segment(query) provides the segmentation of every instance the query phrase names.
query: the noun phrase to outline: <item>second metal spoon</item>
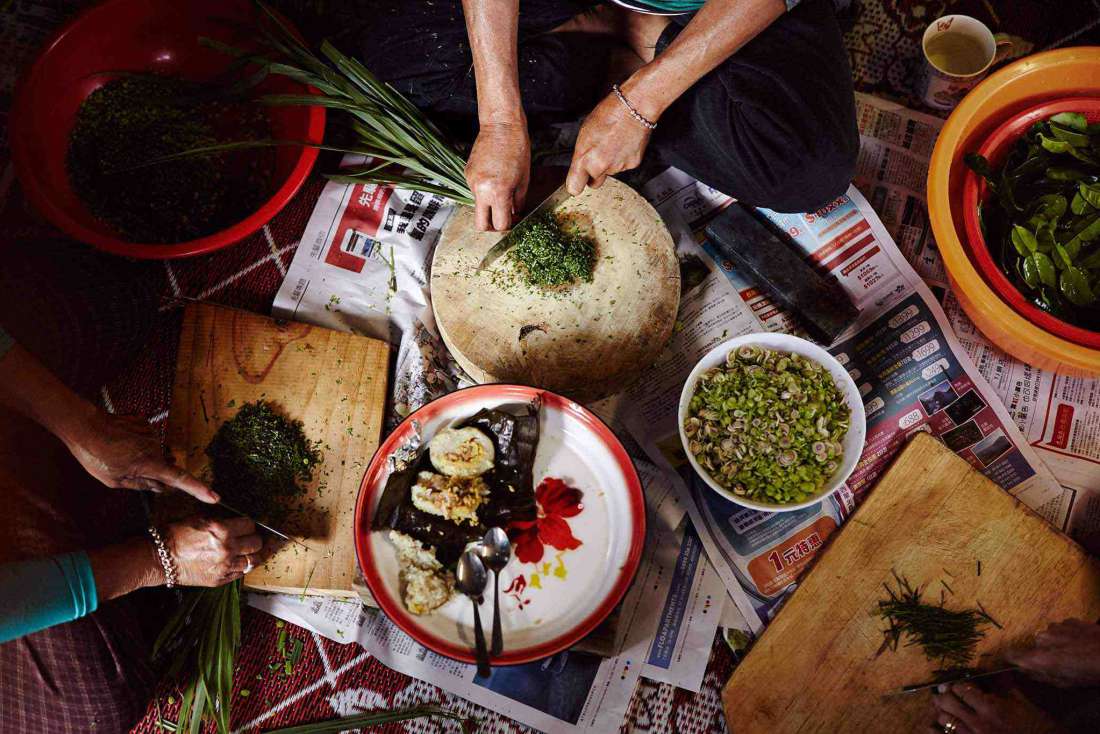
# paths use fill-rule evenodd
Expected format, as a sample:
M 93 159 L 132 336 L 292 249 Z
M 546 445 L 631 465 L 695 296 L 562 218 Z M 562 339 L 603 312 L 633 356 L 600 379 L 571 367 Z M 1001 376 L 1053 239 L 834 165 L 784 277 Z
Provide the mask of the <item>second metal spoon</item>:
M 500 572 L 507 564 L 511 557 L 511 548 L 509 539 L 505 531 L 497 526 L 487 532 L 478 548 L 478 552 L 483 563 L 486 567 L 494 572 L 494 614 L 492 640 L 490 651 L 494 657 L 499 656 L 503 650 L 502 628 L 499 599 L 499 580 Z
M 476 658 L 477 662 L 477 675 L 484 678 L 491 674 L 490 662 L 483 629 L 480 618 L 479 607 L 483 600 L 483 594 L 487 579 L 487 572 L 480 558 L 475 550 L 468 550 L 463 553 L 458 562 L 456 572 L 456 586 L 459 591 L 471 598 L 473 603 Z

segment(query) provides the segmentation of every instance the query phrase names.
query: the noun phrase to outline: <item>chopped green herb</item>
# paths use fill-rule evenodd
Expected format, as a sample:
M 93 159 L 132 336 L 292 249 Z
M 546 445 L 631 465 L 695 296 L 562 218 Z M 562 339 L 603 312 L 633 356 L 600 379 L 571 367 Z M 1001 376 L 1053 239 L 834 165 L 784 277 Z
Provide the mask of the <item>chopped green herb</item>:
M 596 249 L 593 241 L 575 230 L 567 230 L 553 213 L 546 212 L 525 222 L 516 234 L 518 241 L 508 252 L 509 259 L 519 266 L 525 281 L 529 286 L 554 287 L 571 284 L 578 281 L 591 282 L 596 256 Z
M 205 451 L 212 461 L 215 491 L 232 500 L 234 505 L 250 515 L 265 518 L 280 517 L 286 510 L 287 501 L 303 492 L 300 485 L 312 481 L 314 469 L 322 460 L 318 442 L 310 442 L 305 436 L 301 422 L 290 420 L 277 411 L 273 403 L 266 401 L 245 403 L 233 418 L 222 424 Z
M 896 650 L 903 635 L 910 639 L 909 644 L 920 645 L 927 659 L 939 662 L 938 675 L 967 668 L 974 655 L 976 645 L 985 635 L 984 626 L 1001 626 L 978 604 L 979 609 L 951 610 L 944 607 L 941 594 L 941 605 L 927 604 L 921 600 L 923 588 L 915 590 L 907 580 L 895 573 L 896 589 L 884 583 L 888 598 L 879 601 L 873 613 L 887 621 L 889 626 L 884 632 L 884 640 L 879 652 L 889 649 Z

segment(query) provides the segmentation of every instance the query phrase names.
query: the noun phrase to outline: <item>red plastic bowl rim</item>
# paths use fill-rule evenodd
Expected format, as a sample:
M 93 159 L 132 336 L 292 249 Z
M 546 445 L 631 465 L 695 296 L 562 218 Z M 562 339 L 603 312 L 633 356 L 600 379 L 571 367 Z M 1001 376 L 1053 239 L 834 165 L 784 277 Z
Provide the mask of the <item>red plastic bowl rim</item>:
M 626 481 L 631 513 L 631 547 L 612 588 L 597 609 L 570 631 L 542 644 L 514 651 L 508 651 L 492 660 L 493 665 L 516 665 L 543 659 L 570 647 L 591 632 L 613 611 L 627 591 L 639 567 L 646 531 L 646 518 L 643 491 L 634 463 L 617 437 L 599 417 L 572 400 L 551 392 L 532 387 L 509 384 L 486 384 L 461 389 L 437 399 L 410 414 L 386 439 L 373 456 L 362 481 L 355 512 L 355 543 L 359 564 L 373 597 L 387 617 L 414 640 L 437 653 L 467 663 L 476 662 L 469 648 L 429 633 L 419 626 L 414 618 L 392 594 L 375 568 L 370 545 L 370 525 L 374 496 L 369 494 L 371 486 L 379 486 L 387 470 L 386 463 L 389 457 L 411 437 L 414 420 L 425 424 L 445 410 L 465 402 L 487 398 L 504 402 L 527 402 L 540 396 L 543 404 L 567 413 L 580 420 L 611 453 Z
M 978 269 L 1000 298 L 1018 313 L 1047 331 L 1085 347 L 1100 348 L 1100 333 L 1077 326 L 1062 320 L 1031 304 L 994 262 L 982 233 L 978 215 L 978 205 L 987 198 L 988 186 L 984 179 L 967 167 L 963 187 L 964 211 L 964 227 L 967 237 L 968 250 Z M 1100 97 L 1077 97 L 1042 102 L 1018 113 L 1002 124 L 985 140 L 978 152 L 988 158 L 991 151 L 1007 149 L 1008 145 L 1020 137 L 1032 123 L 1023 122 L 1031 115 L 1047 117 L 1061 112 L 1080 111 L 1083 104 L 1100 110 Z
M 259 230 L 284 208 L 297 193 L 305 182 L 319 154 L 318 148 L 304 145 L 296 163 L 278 190 L 251 215 L 228 227 L 205 237 L 173 244 L 129 242 L 89 229 L 71 217 L 65 209 L 55 203 L 33 173 L 33 162 L 18 141 L 23 136 L 31 133 L 22 124 L 27 117 L 22 111 L 28 104 L 27 80 L 31 78 L 55 46 L 76 29 L 85 18 L 110 6 L 113 0 L 108 0 L 86 9 L 63 26 L 43 45 L 17 83 L 11 113 L 11 155 L 18 179 L 31 203 L 52 223 L 73 238 L 114 254 L 140 259 L 160 260 L 182 258 L 215 251 L 232 245 Z M 324 107 L 312 106 L 308 108 L 308 127 L 306 140 L 316 143 L 323 142 L 326 114 Z M 280 14 L 280 19 L 297 35 L 296 27 Z M 311 95 L 319 92 L 314 88 L 306 87 Z

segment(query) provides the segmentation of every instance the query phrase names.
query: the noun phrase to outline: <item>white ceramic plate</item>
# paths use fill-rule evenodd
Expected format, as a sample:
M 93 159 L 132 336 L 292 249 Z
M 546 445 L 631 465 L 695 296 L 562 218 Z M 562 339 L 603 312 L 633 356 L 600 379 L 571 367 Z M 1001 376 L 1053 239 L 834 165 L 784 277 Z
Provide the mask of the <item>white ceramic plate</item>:
M 738 505 L 767 512 L 793 511 L 814 505 L 838 490 L 852 473 L 862 453 L 865 441 L 866 421 L 862 398 L 854 381 L 841 364 L 824 349 L 802 338 L 780 333 L 755 333 L 733 338 L 720 344 L 702 358 L 689 375 L 682 390 L 678 411 L 679 432 L 684 451 L 692 467 L 711 489 Z M 704 371 L 724 363 L 729 352 L 743 346 L 757 346 L 775 351 L 798 354 L 813 360 L 827 369 L 842 393 L 850 411 L 850 427 L 843 441 L 843 460 L 831 479 L 819 492 L 802 502 L 782 504 L 762 502 L 736 495 L 716 482 L 704 468 L 699 465 L 688 446 L 688 439 L 684 432 L 684 424 L 697 381 Z
M 469 417 L 482 409 L 524 405 L 541 397 L 540 438 L 533 470 L 536 488 L 547 477 L 558 478 L 582 492 L 580 511 L 573 514 L 546 513 L 540 502 L 539 523 L 565 524 L 580 546 L 564 550 L 542 542 L 543 557 L 537 562 L 521 562 L 515 555 L 501 574 L 501 606 L 505 649 L 494 665 L 524 663 L 556 654 L 591 632 L 617 606 L 637 570 L 645 535 L 644 499 L 637 472 L 620 442 L 602 421 L 578 404 L 553 393 L 517 385 L 482 385 L 451 393 L 412 413 L 385 441 L 371 461 L 362 484 L 356 510 L 356 545 L 360 565 L 374 598 L 389 618 L 414 639 L 437 653 L 473 663 L 473 608 L 469 598 L 459 595 L 428 615 L 413 615 L 405 608 L 400 592 L 396 550 L 388 538 L 388 531 L 370 531 L 371 520 L 390 473 L 389 457 L 412 439 L 418 422 L 423 440 L 429 440 L 438 430 Z M 492 584 L 490 580 L 480 612 L 487 635 L 492 623 Z

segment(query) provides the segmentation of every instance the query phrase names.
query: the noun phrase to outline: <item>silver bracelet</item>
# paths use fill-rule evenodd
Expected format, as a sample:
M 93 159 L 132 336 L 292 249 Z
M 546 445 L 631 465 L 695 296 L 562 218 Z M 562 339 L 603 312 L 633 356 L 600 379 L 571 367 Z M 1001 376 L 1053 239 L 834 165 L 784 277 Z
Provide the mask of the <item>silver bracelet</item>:
M 634 119 L 647 128 L 651 130 L 657 128 L 657 123 L 651 121 L 638 112 L 630 102 L 626 98 L 622 92 L 618 84 L 613 84 L 612 90 L 619 100 L 626 108 Z
M 178 576 L 175 563 L 161 535 L 155 526 L 149 526 L 148 532 L 152 539 L 156 548 L 156 552 L 164 571 L 167 588 L 171 589 L 175 587 L 178 580 Z

